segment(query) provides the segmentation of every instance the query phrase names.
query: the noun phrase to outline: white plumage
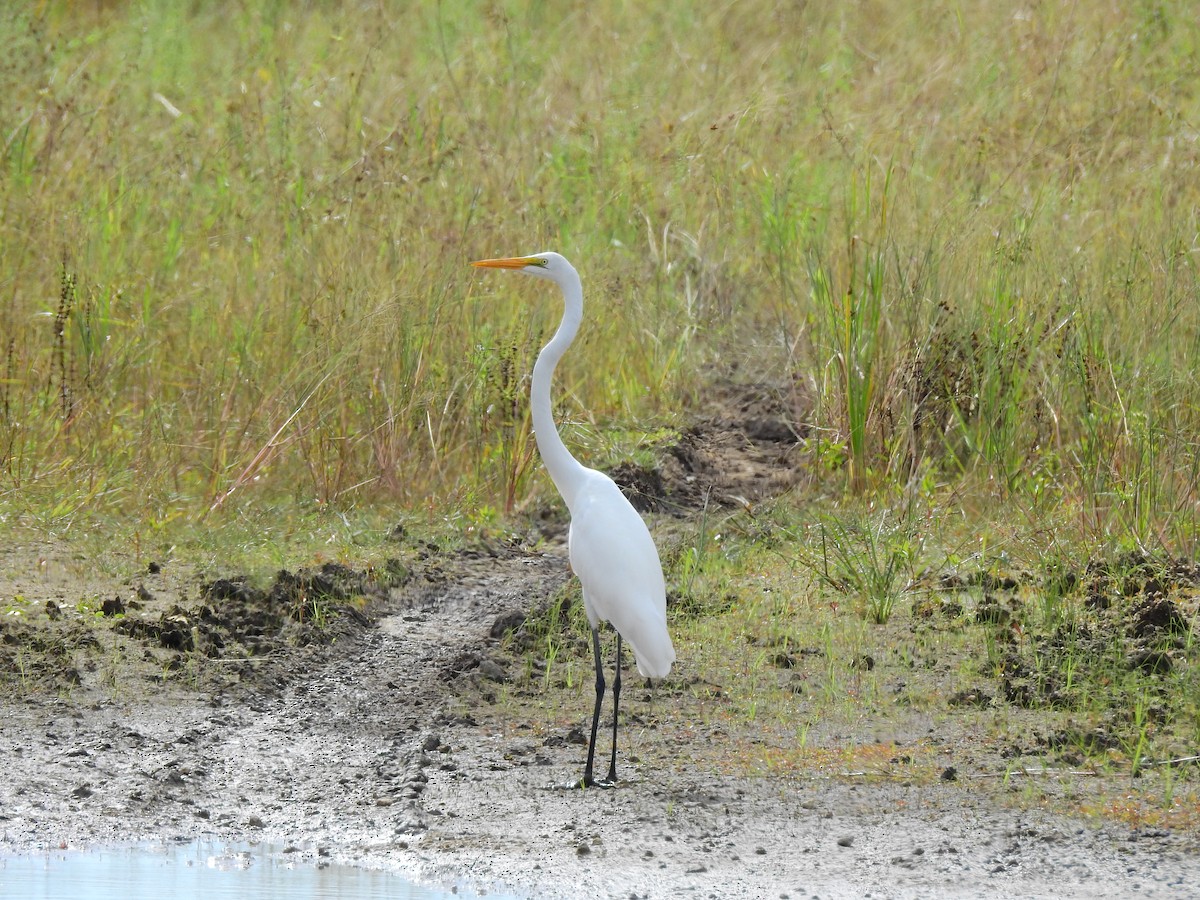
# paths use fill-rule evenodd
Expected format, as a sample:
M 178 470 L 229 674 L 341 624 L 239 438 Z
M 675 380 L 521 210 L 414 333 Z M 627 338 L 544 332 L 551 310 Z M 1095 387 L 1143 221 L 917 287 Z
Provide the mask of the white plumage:
M 473 266 L 510 269 L 554 281 L 563 292 L 564 314 L 558 330 L 538 356 L 532 376 L 531 402 L 534 430 L 541 457 L 571 513 L 569 548 L 571 564 L 582 585 L 586 612 L 591 626 L 596 667 L 596 696 L 587 761 L 580 787 L 615 782 L 617 707 L 620 691 L 622 638 L 632 646 L 639 672 L 646 677 L 666 677 L 676 656 L 667 628 L 664 578 L 659 556 L 646 524 L 609 476 L 580 464 L 565 447 L 553 422 L 550 389 L 554 369 L 574 339 L 583 317 L 582 288 L 578 273 L 564 257 L 551 251 L 530 256 L 477 261 Z M 612 758 L 607 778 L 602 783 L 593 780 L 593 762 L 600 710 L 605 689 L 598 630 L 601 621 L 608 621 L 617 632 L 617 663 L 613 685 L 614 707 Z

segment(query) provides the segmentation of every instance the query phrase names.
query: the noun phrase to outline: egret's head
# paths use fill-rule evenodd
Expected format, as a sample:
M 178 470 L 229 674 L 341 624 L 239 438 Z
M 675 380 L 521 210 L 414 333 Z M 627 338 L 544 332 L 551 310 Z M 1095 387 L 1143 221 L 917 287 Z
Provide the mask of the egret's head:
M 548 251 L 529 256 L 479 260 L 471 264 L 477 267 L 511 269 L 531 275 L 557 281 L 572 270 L 570 263 L 557 252 Z

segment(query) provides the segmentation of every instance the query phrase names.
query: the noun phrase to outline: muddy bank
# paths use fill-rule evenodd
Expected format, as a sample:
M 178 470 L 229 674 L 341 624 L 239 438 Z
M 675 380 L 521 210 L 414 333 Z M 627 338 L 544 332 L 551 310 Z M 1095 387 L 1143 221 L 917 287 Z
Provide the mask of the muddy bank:
M 961 784 L 858 780 L 817 772 L 801 778 L 741 778 L 695 764 L 715 738 L 670 699 L 670 682 L 657 692 L 629 689 L 620 787 L 577 793 L 553 787 L 578 775 L 584 749 L 577 740 L 591 710 L 537 710 L 508 696 L 514 662 L 499 637 L 527 611 L 557 594 L 566 579 L 564 554 L 510 549 L 424 556 L 382 573 L 339 573 L 351 582 L 342 593 L 309 584 L 301 594 L 327 605 L 321 639 L 296 636 L 317 607 L 294 617 L 300 594 L 244 598 L 248 609 L 279 607 L 278 622 L 263 613 L 252 627 L 231 616 L 205 630 L 202 608 L 214 582 L 198 581 L 176 612 L 140 611 L 112 634 L 155 659 L 115 678 L 81 664 L 69 689 L 37 690 L 3 700 L 0 753 L 9 771 L 0 784 L 0 852 L 199 836 L 276 842 L 299 853 L 397 869 L 438 882 L 501 886 L 527 896 L 704 897 L 1011 896 L 1184 896 L 1200 879 L 1200 854 L 1188 835 L 1091 826 L 1053 816 L 1007 809 L 992 792 L 964 789 Z M 162 677 L 160 654 L 171 617 L 209 660 L 195 678 Z M 239 644 L 284 635 L 265 655 L 245 656 Z M 690 677 L 684 660 L 672 679 Z M 234 598 L 237 581 L 218 589 Z

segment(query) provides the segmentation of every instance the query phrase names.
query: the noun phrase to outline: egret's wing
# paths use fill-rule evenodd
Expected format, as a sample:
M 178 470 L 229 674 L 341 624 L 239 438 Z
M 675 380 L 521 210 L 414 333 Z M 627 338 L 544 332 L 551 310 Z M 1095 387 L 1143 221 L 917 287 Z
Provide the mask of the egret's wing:
M 634 650 L 640 672 L 649 677 L 663 677 L 668 673 L 675 656 L 666 625 L 665 585 L 657 549 L 644 522 L 609 477 L 596 472 L 577 496 L 573 507 L 570 540 L 571 563 L 583 586 L 589 617 L 593 624 L 601 619 L 610 622 Z

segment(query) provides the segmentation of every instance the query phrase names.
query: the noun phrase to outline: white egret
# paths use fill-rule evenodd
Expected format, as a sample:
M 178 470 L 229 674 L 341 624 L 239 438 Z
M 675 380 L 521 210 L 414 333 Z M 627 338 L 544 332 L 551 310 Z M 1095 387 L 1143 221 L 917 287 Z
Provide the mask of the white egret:
M 612 786 L 616 780 L 617 711 L 620 696 L 622 638 L 632 647 L 639 672 L 646 677 L 666 677 L 676 656 L 666 625 L 665 585 L 659 556 L 646 524 L 609 476 L 580 464 L 565 447 L 553 421 L 550 390 L 553 371 L 577 334 L 583 315 L 582 285 L 576 269 L 559 253 L 546 252 L 524 257 L 480 260 L 472 264 L 477 267 L 510 269 L 552 281 L 562 290 L 565 311 L 557 332 L 539 354 L 532 373 L 531 398 L 533 425 L 539 452 L 554 483 L 570 511 L 569 556 L 571 566 L 581 583 L 586 614 L 590 623 L 596 670 L 596 694 L 585 771 L 577 787 Z M 615 675 L 613 681 L 613 741 L 609 772 L 603 782 L 593 780 L 593 763 L 605 683 L 598 627 L 603 620 L 609 622 L 617 632 Z

